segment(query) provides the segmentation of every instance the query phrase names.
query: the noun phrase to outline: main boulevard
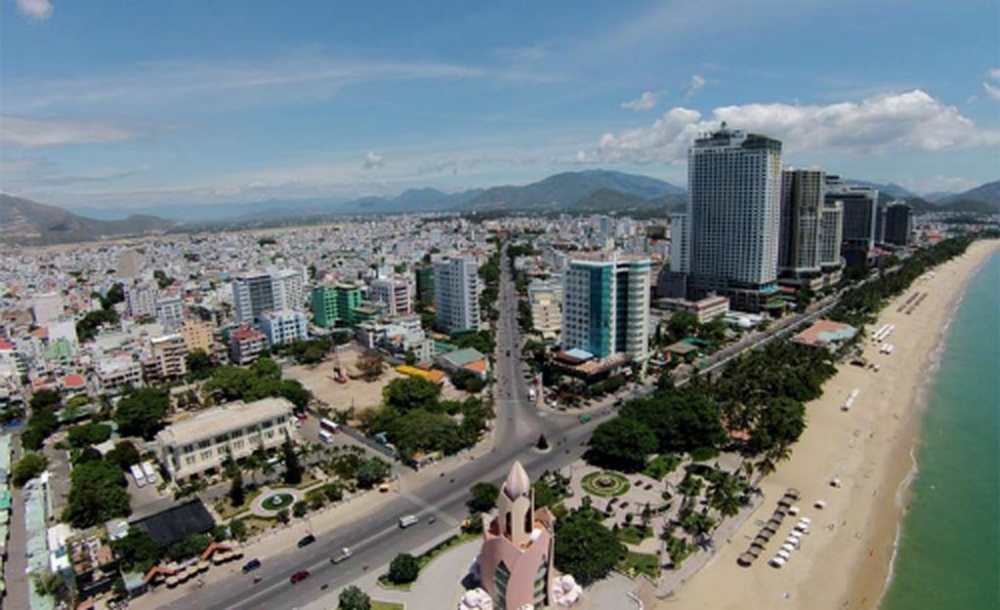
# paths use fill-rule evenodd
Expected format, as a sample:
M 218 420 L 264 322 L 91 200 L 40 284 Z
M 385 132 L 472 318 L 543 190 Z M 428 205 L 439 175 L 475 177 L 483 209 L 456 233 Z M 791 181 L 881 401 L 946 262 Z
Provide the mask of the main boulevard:
M 370 570 L 383 570 L 397 553 L 406 552 L 445 534 L 467 515 L 466 503 L 471 485 L 481 481 L 502 481 L 513 459 L 519 459 L 534 478 L 546 470 L 559 469 L 578 459 L 593 428 L 611 414 L 607 413 L 581 425 L 575 416 L 548 411 L 541 413 L 527 397 L 529 379 L 526 366 L 521 360 L 521 343 L 516 317 L 518 298 L 507 265 L 503 264 L 498 300 L 499 316 L 496 329 L 495 379 L 496 419 L 489 452 L 473 460 L 454 460 L 455 466 L 436 479 L 410 489 L 406 479 L 416 476 L 411 473 L 403 475 L 405 492 L 387 496 L 382 504 L 365 518 L 329 531 L 313 531 L 318 541 L 304 548 L 266 549 L 267 557 L 262 568 L 249 576 L 236 573 L 205 585 L 176 602 L 178 608 L 292 608 L 302 606 L 324 594 L 347 585 L 362 575 L 365 565 Z M 334 566 L 329 560 L 341 547 L 350 547 L 354 554 L 349 561 Z M 399 528 L 398 518 L 408 514 L 420 515 L 420 524 L 404 529 Z M 289 584 L 289 577 L 298 570 L 309 570 L 312 576 L 298 585 Z M 543 432 L 553 448 L 543 454 L 532 447 Z M 254 556 L 254 548 L 268 543 L 263 542 L 246 549 L 248 558 Z M 427 524 L 430 516 L 436 517 L 435 524 Z

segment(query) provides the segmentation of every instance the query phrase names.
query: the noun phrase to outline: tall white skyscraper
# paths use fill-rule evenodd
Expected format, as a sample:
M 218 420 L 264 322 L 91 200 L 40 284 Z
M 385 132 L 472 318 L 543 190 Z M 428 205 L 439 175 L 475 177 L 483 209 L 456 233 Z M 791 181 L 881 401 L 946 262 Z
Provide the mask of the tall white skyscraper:
M 817 275 L 821 272 L 821 220 L 825 189 L 825 172 L 819 168 L 799 169 L 786 168 L 782 174 L 781 220 L 780 229 L 778 270 L 781 275 L 796 278 Z
M 562 346 L 564 350 L 581 349 L 601 359 L 614 354 L 626 354 L 640 362 L 648 357 L 650 290 L 650 260 L 645 258 L 624 257 L 616 253 L 609 257 L 573 258 L 565 274 L 563 290 L 563 313 Z
M 820 263 L 822 270 L 827 271 L 841 267 L 841 251 L 843 220 L 843 206 L 841 202 L 825 200 L 821 212 L 821 230 Z
M 689 294 L 695 301 L 712 292 L 729 296 L 733 307 L 745 311 L 759 311 L 777 291 L 776 285 L 780 222 L 781 174 L 781 142 L 764 136 L 728 129 L 724 123 L 721 129 L 698 138 L 689 152 L 689 188 L 687 220 L 690 224 Z
M 436 316 L 440 325 L 450 332 L 461 330 L 478 330 L 480 325 L 478 265 L 475 257 L 452 257 L 434 263 L 434 287 Z

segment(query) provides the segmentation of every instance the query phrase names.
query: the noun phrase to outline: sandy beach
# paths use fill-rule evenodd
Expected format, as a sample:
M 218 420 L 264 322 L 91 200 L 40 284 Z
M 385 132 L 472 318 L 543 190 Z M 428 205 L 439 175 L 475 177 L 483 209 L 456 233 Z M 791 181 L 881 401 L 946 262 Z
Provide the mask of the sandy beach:
M 700 608 L 743 610 L 785 608 L 854 610 L 877 608 L 889 576 L 898 528 L 906 502 L 906 488 L 914 469 L 913 451 L 919 437 L 923 398 L 949 323 L 970 276 L 1000 245 L 1000 241 L 974 242 L 965 255 L 928 272 L 882 311 L 876 324 L 867 329 L 863 356 L 881 366 L 880 371 L 844 364 L 824 388 L 824 395 L 807 406 L 808 427 L 790 459 L 762 483 L 766 501 L 720 549 L 707 567 L 671 597 L 658 603 L 657 608 Z M 735 563 L 789 486 L 801 490 L 800 514 L 812 518 L 812 528 L 786 566 L 777 570 L 767 564 L 796 521 L 788 519 L 757 562 L 747 569 Z M 897 327 L 886 342 L 895 346 L 891 354 L 882 354 L 870 336 L 885 323 Z M 927 293 L 909 315 L 899 307 L 916 293 Z M 840 407 L 854 390 L 858 392 L 851 409 L 845 413 Z M 822 510 L 813 506 L 820 499 L 827 504 Z M 840 487 L 830 486 L 832 478 L 839 478 Z

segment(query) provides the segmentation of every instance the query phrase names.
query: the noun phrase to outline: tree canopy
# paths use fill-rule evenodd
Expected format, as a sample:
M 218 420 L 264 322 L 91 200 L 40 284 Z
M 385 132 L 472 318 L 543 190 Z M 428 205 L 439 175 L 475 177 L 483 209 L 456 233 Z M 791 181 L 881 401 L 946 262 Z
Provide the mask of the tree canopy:
M 645 467 L 647 456 L 657 451 L 658 445 L 656 434 L 647 426 L 634 419 L 619 417 L 598 425 L 589 442 L 590 448 L 586 458 L 593 463 L 602 467 L 630 473 L 639 471 Z
M 389 581 L 395 584 L 406 584 L 414 582 L 418 577 L 420 568 L 418 560 L 414 556 L 407 553 L 399 553 L 391 562 L 387 576 Z
M 606 577 L 612 569 L 625 555 L 626 549 L 613 533 L 588 511 L 580 510 L 572 512 L 559 528 L 555 537 L 555 565 L 561 572 L 573 575 L 577 581 L 586 586 Z
M 163 420 L 170 406 L 170 400 L 167 391 L 148 388 L 142 388 L 131 392 L 120 400 L 116 408 L 114 418 L 119 426 L 119 432 L 124 436 L 138 436 L 150 441 L 163 426 Z
M 111 546 L 121 565 L 126 570 L 133 570 L 141 572 L 146 572 L 157 562 L 159 558 L 156 540 L 145 529 L 131 528 L 125 538 L 112 541 Z
M 407 378 L 393 380 L 383 390 L 383 398 L 386 405 L 402 412 L 406 412 L 416 409 L 427 409 L 435 404 L 439 398 L 441 391 L 440 386 L 419 377 L 405 377 Z
M 371 610 L 371 601 L 368 595 L 356 586 L 352 585 L 342 590 L 339 597 L 338 604 L 338 610 Z
M 15 464 L 12 473 L 14 485 L 21 488 L 25 483 L 41 474 L 47 468 L 48 462 L 47 458 L 42 454 L 37 452 L 29 451 L 23 455 L 21 459 Z
M 472 486 L 470 490 L 472 497 L 466 503 L 472 512 L 477 513 L 487 512 L 493 510 L 496 506 L 500 491 L 496 485 L 486 482 L 479 482 Z
M 130 512 L 130 499 L 127 489 L 127 482 L 122 471 L 116 464 L 103 460 L 76 463 L 71 474 L 71 483 L 67 505 L 62 515 L 63 519 L 78 528 L 87 528 L 113 518 L 127 516 Z

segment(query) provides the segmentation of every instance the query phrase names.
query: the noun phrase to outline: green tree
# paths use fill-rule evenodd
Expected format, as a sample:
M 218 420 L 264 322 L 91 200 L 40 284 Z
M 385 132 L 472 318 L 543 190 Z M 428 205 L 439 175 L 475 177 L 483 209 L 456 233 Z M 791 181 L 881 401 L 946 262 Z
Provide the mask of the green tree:
M 370 489 L 379 484 L 389 476 L 391 469 L 388 463 L 377 457 L 362 460 L 358 465 L 355 476 L 358 488 L 363 489 Z
M 189 378 L 192 380 L 204 380 L 210 378 L 215 367 L 208 353 L 201 349 L 197 349 L 187 354 L 186 361 Z
M 132 465 L 137 464 L 141 461 L 141 457 L 138 451 L 132 443 L 128 441 L 123 440 L 116 442 L 113 449 L 106 454 L 105 460 L 116 464 L 124 470 L 128 470 Z
M 462 369 L 459 369 L 451 373 L 450 378 L 454 386 L 458 389 L 473 393 L 477 393 L 483 390 L 486 385 L 486 381 L 481 378 L 473 372 Z
M 293 504 L 292 511 L 294 517 L 299 518 L 304 517 L 308 512 L 308 506 L 307 502 L 303 500 L 299 500 Z
M 675 341 L 679 341 L 697 330 L 699 322 L 698 317 L 695 313 L 685 310 L 681 310 L 673 314 L 667 323 L 667 327 L 670 334 Z
M 607 576 L 612 569 L 625 554 L 626 549 L 613 533 L 598 520 L 583 512 L 577 510 L 569 516 L 557 533 L 555 540 L 555 565 L 561 572 L 571 574 L 583 585 L 587 586 Z
M 373 349 L 366 349 L 359 357 L 357 361 L 357 366 L 362 375 L 362 378 L 370 382 L 379 379 L 383 373 L 384 369 L 384 359 L 380 351 Z
M 383 397 L 385 404 L 402 412 L 421 408 L 430 409 L 437 403 L 441 392 L 440 386 L 419 377 L 405 377 L 407 378 L 393 380 L 383 390 Z
M 307 407 L 312 397 L 311 392 L 304 387 L 300 382 L 296 380 L 287 379 L 282 381 L 281 380 L 280 391 L 281 396 L 285 398 L 295 405 L 296 409 L 303 410 Z
M 228 495 L 230 499 L 232 506 L 239 507 L 243 505 L 245 501 L 245 493 L 242 474 L 238 467 L 232 478 L 231 486 Z
M 482 513 L 492 511 L 496 506 L 500 491 L 496 485 L 486 482 L 479 482 L 472 486 L 470 490 L 472 497 L 466 503 L 472 513 Z
M 356 586 L 352 585 L 347 587 L 340 593 L 338 607 L 339 610 L 371 610 L 371 601 L 368 595 Z
M 145 530 L 132 527 L 124 538 L 112 541 L 111 546 L 123 569 L 130 571 L 147 572 L 158 560 L 158 550 L 156 540 Z
M 601 424 L 596 428 L 589 442 L 588 461 L 605 468 L 635 473 L 645 467 L 647 456 L 657 451 L 657 438 L 652 430 L 635 420 L 623 417 L 618 417 Z
M 419 562 L 414 556 L 407 553 L 400 553 L 391 561 L 387 577 L 390 582 L 398 585 L 411 583 L 415 581 L 419 574 Z
M 540 434 L 535 446 L 539 450 L 543 451 L 549 449 L 549 444 L 544 434 Z
M 130 499 L 127 489 L 127 482 L 122 471 L 116 464 L 101 460 L 75 464 L 71 474 L 71 483 L 67 505 L 62 515 L 63 520 L 78 528 L 86 528 L 116 517 L 127 516 L 130 512 Z
M 143 388 L 131 392 L 120 400 L 115 411 L 115 420 L 119 426 L 119 432 L 124 436 L 138 436 L 150 441 L 163 426 L 163 420 L 170 406 L 169 394 L 163 390 Z
M 48 460 L 44 454 L 33 452 L 27 452 L 22 457 L 15 465 L 13 469 L 13 482 L 16 487 L 21 487 L 30 480 L 44 472 L 48 464 Z
M 80 448 L 99 444 L 104 442 L 110 438 L 112 431 L 111 427 L 105 424 L 97 423 L 89 423 L 82 425 L 69 428 L 68 437 L 71 446 L 75 448 Z
M 283 479 L 286 484 L 291 485 L 297 485 L 301 482 L 304 471 L 294 447 L 293 442 L 287 438 L 282 448 L 284 463 L 284 470 Z
M 235 518 L 230 521 L 229 527 L 230 533 L 235 540 L 243 541 L 247 535 L 247 528 L 246 523 L 241 519 Z

